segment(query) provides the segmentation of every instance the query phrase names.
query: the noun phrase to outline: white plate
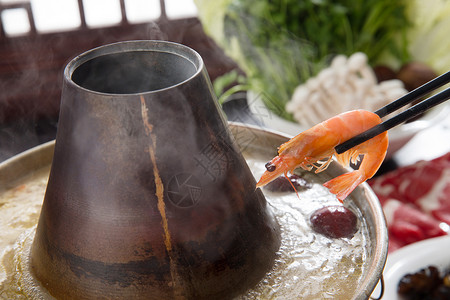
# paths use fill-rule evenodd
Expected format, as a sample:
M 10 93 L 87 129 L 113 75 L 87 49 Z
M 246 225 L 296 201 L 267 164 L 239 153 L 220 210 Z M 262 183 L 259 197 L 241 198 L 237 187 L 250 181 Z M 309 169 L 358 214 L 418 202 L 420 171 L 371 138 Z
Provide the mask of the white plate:
M 450 267 L 450 235 L 441 237 L 429 239 L 408 245 L 388 255 L 387 260 L 383 274 L 385 285 L 383 300 L 394 300 L 401 299 L 397 293 L 397 287 L 400 280 L 403 276 L 409 273 L 414 273 L 430 265 L 435 265 L 441 270 Z M 372 294 L 373 297 L 379 297 L 379 285 Z

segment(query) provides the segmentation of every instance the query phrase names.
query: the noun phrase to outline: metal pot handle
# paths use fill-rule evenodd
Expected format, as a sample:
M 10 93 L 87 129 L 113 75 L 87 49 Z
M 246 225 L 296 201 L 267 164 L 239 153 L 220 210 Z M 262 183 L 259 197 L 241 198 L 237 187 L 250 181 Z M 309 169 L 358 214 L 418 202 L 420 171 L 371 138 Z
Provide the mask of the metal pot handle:
M 384 290 L 385 286 L 384 285 L 384 281 L 383 274 L 382 274 L 379 281 L 380 283 L 380 287 L 381 291 L 380 292 L 379 297 L 376 298 L 370 297 L 371 300 L 378 300 L 382 299 L 382 298 L 384 294 Z

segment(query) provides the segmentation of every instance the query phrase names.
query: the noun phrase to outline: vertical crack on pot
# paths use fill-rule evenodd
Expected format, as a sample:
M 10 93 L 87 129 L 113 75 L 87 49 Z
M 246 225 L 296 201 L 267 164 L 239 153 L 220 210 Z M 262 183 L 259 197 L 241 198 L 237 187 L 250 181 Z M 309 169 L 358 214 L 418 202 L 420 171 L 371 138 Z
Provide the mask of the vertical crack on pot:
M 175 299 L 183 299 L 184 297 L 180 295 L 182 289 L 178 289 L 179 282 L 174 259 L 173 256 L 172 246 L 170 232 L 168 226 L 168 222 L 166 214 L 166 210 L 164 200 L 164 188 L 156 162 L 155 150 L 156 148 L 156 138 L 152 132 L 153 126 L 149 123 L 148 118 L 148 109 L 145 103 L 145 100 L 143 96 L 140 97 L 141 104 L 141 108 L 142 118 L 144 125 L 146 134 L 150 140 L 150 145 L 148 146 L 148 150 L 153 167 L 154 178 L 156 187 L 157 207 L 162 219 L 162 223 L 164 234 L 164 243 L 169 256 L 171 277 L 172 281 L 172 285 L 175 295 Z

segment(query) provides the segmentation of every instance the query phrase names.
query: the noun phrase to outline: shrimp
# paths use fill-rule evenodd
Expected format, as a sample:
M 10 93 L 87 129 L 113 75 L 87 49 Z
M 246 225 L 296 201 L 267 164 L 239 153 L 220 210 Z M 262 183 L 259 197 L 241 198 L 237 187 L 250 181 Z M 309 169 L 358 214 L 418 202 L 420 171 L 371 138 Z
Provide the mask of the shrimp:
M 372 177 L 377 171 L 385 158 L 388 146 L 388 134 L 384 132 L 361 144 L 354 147 L 341 154 L 335 152 L 334 147 L 380 123 L 380 117 L 374 113 L 364 110 L 354 110 L 337 115 L 299 134 L 279 147 L 277 156 L 266 164 L 266 170 L 255 187 L 261 187 L 267 184 L 282 174 L 287 177 L 288 172 L 292 173 L 296 168 L 300 167 L 309 171 L 316 167 L 315 174 L 325 170 L 332 161 L 332 156 L 335 155 L 337 161 L 342 165 L 347 165 L 351 162 L 355 164 L 360 159 L 360 155 L 364 155 L 359 169 L 339 176 L 323 184 L 342 202 L 358 185 Z

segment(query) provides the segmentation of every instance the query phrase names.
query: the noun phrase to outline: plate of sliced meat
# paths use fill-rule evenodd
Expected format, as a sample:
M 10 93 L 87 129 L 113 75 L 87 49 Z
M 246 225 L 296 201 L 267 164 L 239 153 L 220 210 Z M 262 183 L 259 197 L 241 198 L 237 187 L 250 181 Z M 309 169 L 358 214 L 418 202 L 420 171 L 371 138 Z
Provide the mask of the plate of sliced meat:
M 402 247 L 423 240 L 448 235 L 450 226 L 450 152 L 440 157 L 429 161 L 421 161 L 409 166 L 403 167 L 370 180 L 369 183 L 381 202 L 388 223 L 390 245 L 389 252 L 393 252 Z

